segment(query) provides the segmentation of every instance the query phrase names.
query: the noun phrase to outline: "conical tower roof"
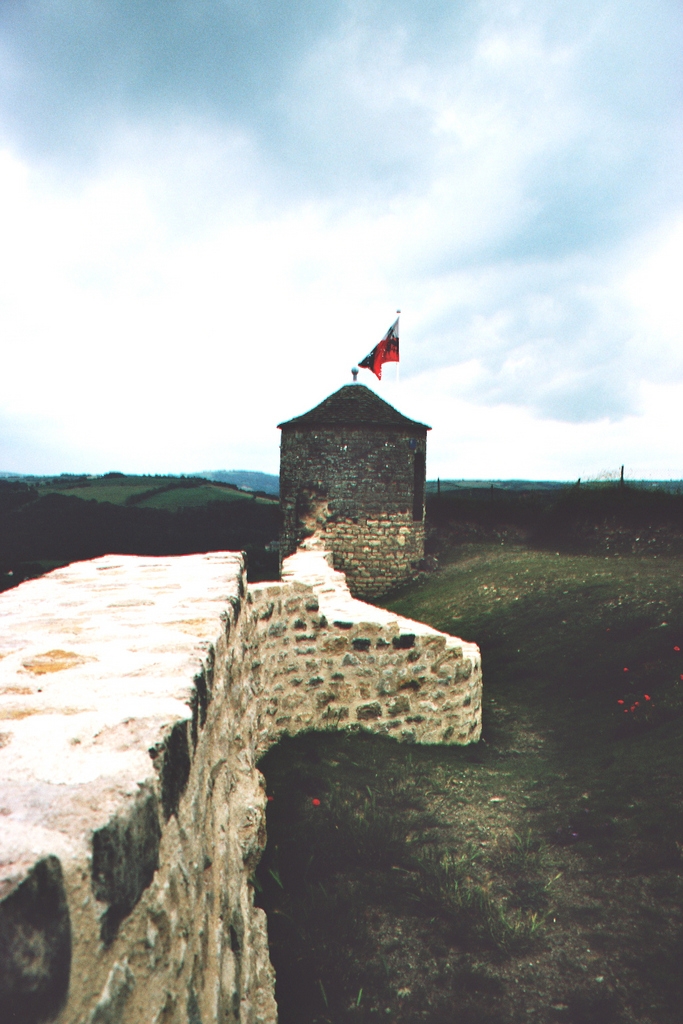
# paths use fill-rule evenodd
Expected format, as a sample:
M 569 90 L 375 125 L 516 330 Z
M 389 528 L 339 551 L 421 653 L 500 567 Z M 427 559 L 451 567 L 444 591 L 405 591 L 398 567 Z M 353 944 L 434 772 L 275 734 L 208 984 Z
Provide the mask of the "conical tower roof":
M 394 428 L 406 430 L 431 430 L 429 426 L 406 417 L 364 384 L 346 384 L 314 408 L 303 414 L 278 425 L 280 429 L 339 426 L 377 428 Z

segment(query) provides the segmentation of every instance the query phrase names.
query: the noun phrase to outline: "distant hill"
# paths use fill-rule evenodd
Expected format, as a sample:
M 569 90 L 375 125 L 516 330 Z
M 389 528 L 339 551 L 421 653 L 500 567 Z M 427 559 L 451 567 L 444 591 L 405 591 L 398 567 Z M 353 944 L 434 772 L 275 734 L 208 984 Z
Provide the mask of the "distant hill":
M 440 479 L 438 485 L 436 480 L 427 480 L 426 485 L 426 494 L 435 494 L 439 485 L 442 492 L 461 490 L 474 490 L 493 487 L 496 489 L 517 491 L 536 490 L 551 490 L 560 489 L 568 486 L 567 482 L 547 481 L 506 480 L 449 479 Z
M 96 488 L 87 496 L 101 500 L 118 500 L 110 496 L 103 498 L 98 492 L 107 480 L 115 484 L 120 481 L 129 486 L 139 486 L 141 490 L 151 486 L 160 486 L 166 481 L 179 489 L 195 486 L 198 478 L 218 483 L 231 485 L 243 491 L 253 491 L 265 495 L 279 496 L 279 476 L 256 471 L 240 470 L 201 471 L 186 477 L 139 477 L 117 472 L 111 472 L 98 477 L 66 473 L 56 477 L 38 476 L 0 471 L 0 479 L 26 482 L 51 491 L 60 490 L 72 490 L 77 487 L 90 486 Z M 442 491 L 489 489 L 512 491 L 554 491 L 574 485 L 577 481 L 539 481 L 519 479 L 496 480 L 488 479 L 442 479 L 438 483 L 436 479 L 426 481 L 426 494 L 435 494 L 439 485 Z M 632 487 L 669 491 L 674 493 L 683 492 L 683 480 L 636 480 L 626 479 L 626 483 Z M 586 478 L 583 482 L 587 484 L 601 484 Z M 114 493 L 123 494 L 120 485 Z M 180 485 L 174 482 L 180 480 L 188 482 Z
M 280 522 L 279 506 L 275 496 L 241 490 L 234 484 L 199 477 L 133 476 L 114 471 L 97 477 L 64 474 L 58 477 L 0 478 L 0 591 L 66 563 L 110 553 L 149 555 L 175 555 L 217 550 L 246 550 L 251 580 L 278 578 L 277 540 Z
M 205 504 L 212 500 L 248 500 L 255 496 L 258 501 L 275 501 L 279 494 L 279 477 L 265 473 L 244 471 L 221 471 L 200 473 L 192 476 L 166 475 L 137 475 L 114 471 L 101 475 L 63 473 L 58 476 L 37 476 L 14 474 L 0 471 L 0 482 L 4 487 L 11 484 L 34 487 L 40 496 L 49 493 L 69 493 L 80 492 L 78 496 L 90 500 L 104 501 L 116 504 L 142 504 L 146 506 L 181 507 Z
M 219 470 L 217 471 L 204 471 L 194 475 L 213 481 L 232 484 L 242 489 L 246 489 L 279 496 L 279 476 L 255 471 L 237 470 L 230 471 Z
M 211 480 L 204 477 L 166 476 L 141 476 L 112 471 L 101 476 L 63 474 L 58 477 L 33 477 L 13 478 L 6 476 L 0 479 L 0 509 L 10 493 L 17 495 L 29 488 L 33 497 L 40 498 L 53 493 L 73 495 L 88 501 L 104 502 L 119 505 L 166 509 L 171 511 L 206 505 L 213 501 L 274 503 L 275 497 L 252 488 L 249 494 L 235 484 Z
M 426 481 L 426 494 L 436 494 L 439 487 L 442 493 L 451 491 L 487 489 L 510 491 L 557 491 L 574 485 L 577 481 L 538 481 L 513 479 L 507 480 L 442 479 Z M 654 489 L 678 493 L 683 490 L 683 480 L 656 481 L 652 480 L 636 480 L 626 479 L 628 486 L 646 490 Z M 607 486 L 615 481 L 592 481 L 587 478 L 583 483 L 598 487 Z

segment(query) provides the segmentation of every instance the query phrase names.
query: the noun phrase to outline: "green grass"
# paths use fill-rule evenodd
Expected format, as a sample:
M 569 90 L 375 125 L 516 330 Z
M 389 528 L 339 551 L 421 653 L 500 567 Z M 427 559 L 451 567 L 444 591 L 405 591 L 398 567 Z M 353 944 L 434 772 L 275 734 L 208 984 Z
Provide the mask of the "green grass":
M 78 497 L 84 500 L 95 500 L 101 502 L 123 505 L 132 497 L 142 494 L 150 489 L 151 485 L 150 480 L 141 479 L 138 483 L 134 478 L 127 478 L 121 483 L 113 483 L 97 480 L 83 482 L 77 485 L 62 486 L 57 482 L 41 483 L 38 487 L 39 496 L 55 493 Z
M 383 738 L 330 732 L 286 740 L 267 754 L 261 765 L 269 785 L 268 846 L 257 874 L 260 903 L 267 909 L 281 1021 L 410 1021 L 501 1024 L 563 1020 L 579 1024 L 678 1024 L 683 1000 L 683 881 L 682 697 L 683 653 L 683 561 L 677 558 L 584 556 L 481 543 L 452 549 L 450 565 L 390 598 L 390 608 L 481 644 L 484 682 L 484 741 L 471 748 L 405 747 Z
M 189 488 L 175 487 L 149 496 L 139 502 L 139 507 L 148 507 L 171 510 L 201 506 L 213 501 L 253 501 L 259 504 L 270 504 L 277 503 L 277 499 L 269 499 L 261 497 L 254 497 L 250 494 L 237 490 L 231 489 L 219 484 L 206 484 Z
M 78 477 L 65 480 L 58 478 L 40 481 L 37 486 L 39 496 L 55 493 L 120 505 L 134 505 L 173 511 L 205 505 L 213 501 L 256 501 L 261 504 L 277 502 L 277 499 L 253 498 L 251 494 L 225 484 L 208 482 L 202 478 L 160 477 L 126 475 L 119 477 Z

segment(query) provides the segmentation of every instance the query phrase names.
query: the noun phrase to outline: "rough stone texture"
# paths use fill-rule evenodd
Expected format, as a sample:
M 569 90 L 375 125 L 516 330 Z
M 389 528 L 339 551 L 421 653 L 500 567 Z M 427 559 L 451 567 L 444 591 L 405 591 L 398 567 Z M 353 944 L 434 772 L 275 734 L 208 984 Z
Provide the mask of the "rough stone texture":
M 71 927 L 60 862 L 54 855 L 36 861 L 26 875 L 0 904 L 0 1018 L 12 1021 L 36 1020 L 54 1016 L 63 1002 L 68 989 L 71 955 Z
M 379 596 L 412 576 L 424 556 L 424 499 L 427 426 L 407 419 L 363 385 L 346 385 L 309 413 L 281 425 L 280 491 L 283 520 L 280 544 L 283 558 L 292 554 L 312 531 L 322 534 L 325 548 L 333 553 L 335 568 L 344 572 L 353 595 L 368 598 Z
M 394 513 L 391 518 L 384 514 L 376 518 L 357 516 L 352 519 L 335 519 L 322 522 L 320 532 L 327 549 L 332 550 L 335 568 L 343 572 L 351 583 L 355 596 L 371 598 L 383 594 L 413 576 L 424 556 L 425 521 L 413 521 L 411 513 Z
M 55 1019 L 66 1024 L 196 1024 L 275 1021 L 274 980 L 268 952 L 265 914 L 254 906 L 250 879 L 265 844 L 265 790 L 256 762 L 280 735 L 310 728 L 367 728 L 409 742 L 466 743 L 480 737 L 481 676 L 477 647 L 351 599 L 342 575 L 330 569 L 330 555 L 312 545 L 285 562 L 283 582 L 245 587 L 242 557 L 228 552 L 163 559 L 110 556 L 59 570 L 0 596 L 0 1024 L 30 1024 Z

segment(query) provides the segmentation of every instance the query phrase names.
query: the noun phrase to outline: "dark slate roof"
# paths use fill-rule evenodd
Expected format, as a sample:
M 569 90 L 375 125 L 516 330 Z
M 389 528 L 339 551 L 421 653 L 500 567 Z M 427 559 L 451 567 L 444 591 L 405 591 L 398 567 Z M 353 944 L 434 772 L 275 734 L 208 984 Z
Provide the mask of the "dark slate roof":
M 407 418 L 365 385 L 356 383 L 345 385 L 308 412 L 278 425 L 280 429 L 337 426 L 385 427 L 409 430 L 431 430 L 429 426 Z

